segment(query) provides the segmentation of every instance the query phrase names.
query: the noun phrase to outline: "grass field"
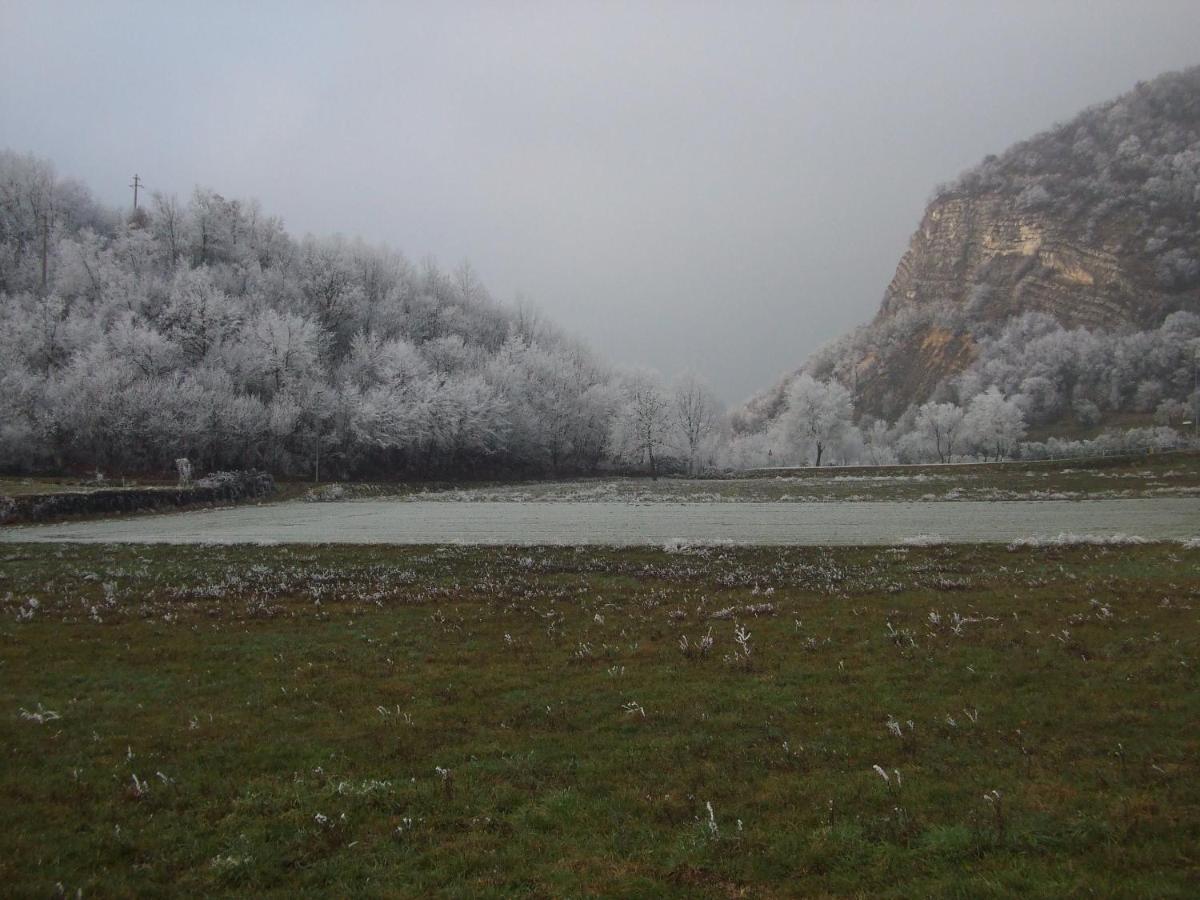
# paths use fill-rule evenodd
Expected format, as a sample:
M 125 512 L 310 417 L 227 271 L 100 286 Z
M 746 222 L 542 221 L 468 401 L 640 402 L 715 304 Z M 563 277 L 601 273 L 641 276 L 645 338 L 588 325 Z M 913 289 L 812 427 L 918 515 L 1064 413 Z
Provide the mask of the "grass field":
M 458 501 L 510 501 L 548 502 L 609 501 L 650 503 L 766 501 L 813 502 L 955 500 L 1015 500 L 1200 496 L 1200 452 L 1178 452 L 1146 456 L 1048 462 L 788 469 L 742 473 L 727 477 L 664 477 L 654 481 L 646 477 L 604 477 L 512 483 L 483 483 L 478 485 L 354 483 L 313 487 L 294 482 L 283 484 L 279 498 L 338 499 L 395 498 Z
M 1195 896 L 1200 890 L 1200 550 L 1173 545 L 1127 547 L 626 550 L 331 547 L 79 547 L 12 545 L 0 557 L 0 877 L 9 896 L 83 895 L 584 896 Z
M 720 477 L 665 477 L 661 478 L 605 476 L 545 480 L 463 483 L 431 481 L 314 483 L 301 479 L 281 479 L 271 500 L 432 499 L 451 501 L 523 500 L 532 502 L 595 501 L 691 503 L 696 502 L 780 501 L 819 502 L 950 500 L 1015 500 L 1200 496 L 1200 452 L 1188 451 L 1142 456 L 1065 461 L 950 465 L 833 467 L 750 472 Z M 117 478 L 101 483 L 66 476 L 0 477 L 0 498 L 115 488 L 124 483 L 131 487 L 174 487 L 174 480 L 124 480 Z

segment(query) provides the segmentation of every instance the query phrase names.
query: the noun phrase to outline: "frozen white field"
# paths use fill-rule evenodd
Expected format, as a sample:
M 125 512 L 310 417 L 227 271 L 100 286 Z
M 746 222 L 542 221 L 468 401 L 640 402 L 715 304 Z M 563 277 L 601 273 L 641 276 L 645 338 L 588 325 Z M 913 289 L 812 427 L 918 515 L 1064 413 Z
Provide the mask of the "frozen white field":
M 703 543 L 723 542 L 767 545 L 876 544 L 931 541 L 985 543 L 1064 535 L 1131 535 L 1150 540 L 1180 540 L 1200 536 L 1200 498 L 1155 498 L 1064 501 L 765 503 L 496 502 L 470 502 L 371 500 L 320 503 L 292 502 L 52 525 L 16 526 L 0 529 L 0 542 L 241 543 L 291 543 L 659 545 L 675 540 Z

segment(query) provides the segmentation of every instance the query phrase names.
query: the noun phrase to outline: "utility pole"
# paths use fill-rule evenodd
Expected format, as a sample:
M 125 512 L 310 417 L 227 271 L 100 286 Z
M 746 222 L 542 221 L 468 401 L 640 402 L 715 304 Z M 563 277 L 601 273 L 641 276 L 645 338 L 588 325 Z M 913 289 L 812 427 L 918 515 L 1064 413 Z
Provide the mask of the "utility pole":
M 138 194 L 139 188 L 142 184 L 138 174 L 134 174 L 133 180 L 129 186 L 133 189 L 133 208 L 135 212 L 138 210 Z

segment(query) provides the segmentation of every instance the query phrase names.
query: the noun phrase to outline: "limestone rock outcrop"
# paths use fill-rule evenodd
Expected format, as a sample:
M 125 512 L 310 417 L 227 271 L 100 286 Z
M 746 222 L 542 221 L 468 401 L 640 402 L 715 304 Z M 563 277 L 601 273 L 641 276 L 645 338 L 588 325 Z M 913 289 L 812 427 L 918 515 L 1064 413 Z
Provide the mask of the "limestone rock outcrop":
M 978 339 L 1008 319 L 1030 312 L 1047 313 L 1066 327 L 1108 332 L 1155 327 L 1176 310 L 1200 311 L 1200 67 L 1163 76 L 979 164 L 936 192 L 897 267 L 874 321 L 815 353 L 800 370 L 819 378 L 836 378 L 853 391 L 857 412 L 893 420 L 912 404 L 924 402 L 975 359 Z M 734 423 L 752 431 L 777 414 L 789 376 L 750 401 Z

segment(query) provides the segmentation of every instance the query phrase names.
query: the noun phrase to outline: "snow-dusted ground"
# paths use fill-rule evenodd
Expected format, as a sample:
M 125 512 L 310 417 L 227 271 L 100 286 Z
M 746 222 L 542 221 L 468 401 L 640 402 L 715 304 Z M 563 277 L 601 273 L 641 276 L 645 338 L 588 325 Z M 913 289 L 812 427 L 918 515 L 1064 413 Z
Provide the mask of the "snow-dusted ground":
M 311 490 L 306 499 L 317 501 L 390 498 L 406 501 L 467 502 L 703 503 L 786 502 L 791 503 L 889 501 L 896 500 L 959 501 L 1120 499 L 1139 497 L 1200 497 L 1196 471 L 1181 469 L 1164 471 L 1136 470 L 1117 472 L 1062 470 L 997 469 L 986 472 L 853 474 L 849 469 L 824 469 L 820 475 L 694 479 L 673 477 L 652 481 L 643 477 L 617 477 L 450 488 L 437 487 L 411 492 L 410 486 L 375 483 L 328 484 Z
M 1007 542 L 1066 534 L 1098 537 L 1132 535 L 1151 540 L 1183 540 L 1200 536 L 1200 498 L 1158 498 L 1061 501 L 786 503 L 657 503 L 562 501 L 537 503 L 483 500 L 471 502 L 372 500 L 320 503 L 292 502 L 56 525 L 0 528 L 0 542 L 39 541 L 80 542 L 212 543 L 555 544 L 660 545 L 673 541 L 767 544 L 898 544 L 906 542 Z

